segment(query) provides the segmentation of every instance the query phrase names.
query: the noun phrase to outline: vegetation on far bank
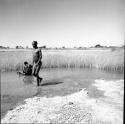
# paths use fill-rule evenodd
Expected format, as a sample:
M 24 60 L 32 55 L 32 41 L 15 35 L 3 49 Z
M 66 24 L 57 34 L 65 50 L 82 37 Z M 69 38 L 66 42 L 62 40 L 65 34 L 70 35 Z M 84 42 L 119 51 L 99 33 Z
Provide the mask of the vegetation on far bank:
M 100 49 L 82 50 L 75 50 L 71 49 L 73 50 L 42 50 L 43 54 L 43 58 L 42 60 L 43 64 L 42 68 L 88 68 L 93 69 L 91 68 L 96 68 L 104 70 L 113 71 L 118 71 L 123 72 L 124 70 L 124 49 L 119 49 L 115 50 L 109 49 L 104 49 L 106 50 Z M 8 51 L 0 52 L 0 66 L 1 70 L 8 71 L 14 71 L 21 70 L 23 66 L 23 62 L 27 60 L 30 64 L 32 61 L 32 50 L 24 50 L 20 51 L 15 49 L 14 51 Z

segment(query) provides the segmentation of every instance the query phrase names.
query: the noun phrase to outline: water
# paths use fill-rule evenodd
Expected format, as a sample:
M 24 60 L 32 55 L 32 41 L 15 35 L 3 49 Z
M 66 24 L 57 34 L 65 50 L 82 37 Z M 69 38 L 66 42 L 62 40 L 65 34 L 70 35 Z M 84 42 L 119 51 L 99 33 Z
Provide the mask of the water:
M 40 72 L 40 76 L 44 77 L 42 83 L 45 85 L 38 87 L 36 86 L 36 82 L 34 78 L 30 76 L 28 77 L 17 77 L 19 76 L 15 73 L 17 72 L 2 72 L 1 75 L 1 117 L 3 118 L 7 111 L 13 109 L 13 107 L 21 102 L 25 99 L 30 97 L 39 96 L 53 97 L 54 96 L 62 96 L 76 92 L 83 88 L 85 88 L 88 90 L 89 96 L 95 98 L 104 97 L 102 91 L 96 90 L 98 89 L 91 84 L 93 84 L 95 79 L 99 79 L 102 78 L 106 80 L 116 80 L 123 79 L 124 75 L 124 74 L 105 72 L 106 71 L 101 71 L 94 69 L 90 70 L 92 69 L 44 69 Z

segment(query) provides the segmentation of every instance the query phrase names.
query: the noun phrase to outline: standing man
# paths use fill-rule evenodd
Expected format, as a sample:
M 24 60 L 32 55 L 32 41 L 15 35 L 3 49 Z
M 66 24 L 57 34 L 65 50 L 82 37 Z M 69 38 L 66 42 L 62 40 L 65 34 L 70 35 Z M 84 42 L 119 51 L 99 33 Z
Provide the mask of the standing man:
M 33 64 L 32 75 L 36 77 L 37 81 L 37 86 L 39 86 L 41 81 L 43 80 L 41 79 L 43 78 L 39 77 L 39 72 L 42 65 L 41 58 L 42 60 L 42 53 L 40 48 L 38 48 L 37 43 L 38 45 L 37 41 L 33 41 L 32 43 L 33 49 L 34 47 L 33 54 Z

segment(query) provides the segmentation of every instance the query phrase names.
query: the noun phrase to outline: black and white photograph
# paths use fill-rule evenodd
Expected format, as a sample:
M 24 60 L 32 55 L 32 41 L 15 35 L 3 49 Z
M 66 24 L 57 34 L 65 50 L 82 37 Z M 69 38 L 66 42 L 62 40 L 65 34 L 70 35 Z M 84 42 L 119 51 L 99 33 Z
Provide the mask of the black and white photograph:
M 125 0 L 0 0 L 0 74 L 1 108 L 1 124 L 10 123 L 16 124 L 20 123 L 45 124 L 123 124 L 124 120 L 123 116 L 124 114 L 124 58 L 125 42 Z

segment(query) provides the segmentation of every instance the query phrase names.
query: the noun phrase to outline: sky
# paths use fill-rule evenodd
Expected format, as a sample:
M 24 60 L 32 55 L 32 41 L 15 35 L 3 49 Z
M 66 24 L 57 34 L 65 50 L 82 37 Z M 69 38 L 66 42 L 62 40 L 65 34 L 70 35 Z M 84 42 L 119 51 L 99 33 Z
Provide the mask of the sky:
M 48 47 L 63 47 L 61 46 L 70 47 L 80 47 L 80 46 L 84 47 L 95 46 L 96 44 L 100 44 L 106 46 L 120 46 L 124 44 L 125 38 L 124 30 L 125 28 L 124 21 L 124 17 L 125 13 L 124 12 L 125 4 L 124 0 L 0 0 L 0 46 L 6 46 L 15 47 L 16 45 L 20 45 L 24 47 L 28 46 L 31 47 L 33 40 L 37 40 L 39 46 L 45 45 Z

